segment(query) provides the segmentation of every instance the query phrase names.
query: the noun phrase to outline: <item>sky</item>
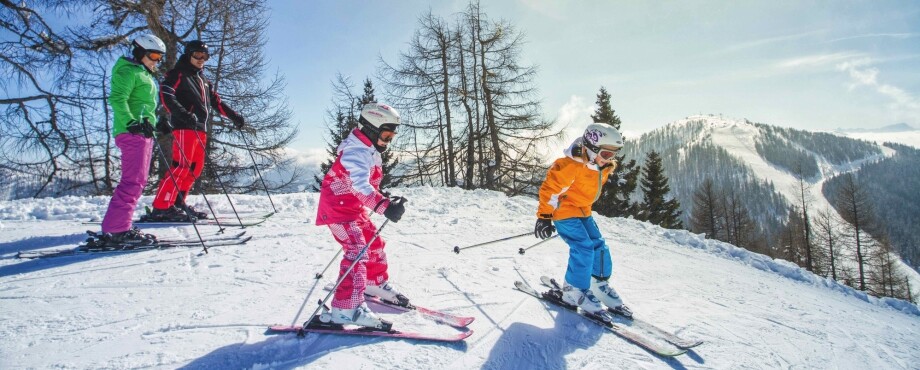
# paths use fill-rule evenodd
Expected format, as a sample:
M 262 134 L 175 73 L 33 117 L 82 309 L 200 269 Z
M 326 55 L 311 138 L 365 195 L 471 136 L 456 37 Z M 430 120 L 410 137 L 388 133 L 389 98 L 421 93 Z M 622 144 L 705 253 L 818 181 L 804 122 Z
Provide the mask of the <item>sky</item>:
M 534 82 L 540 93 L 544 118 L 557 120 L 560 125 L 579 130 L 588 124 L 600 86 L 607 88 L 627 139 L 694 114 L 719 114 L 773 125 L 811 130 L 834 130 L 840 128 L 874 128 L 902 122 L 920 128 L 920 6 L 920 2 L 902 1 L 681 1 L 659 2 L 621 1 L 482 1 L 482 9 L 490 18 L 507 20 L 526 36 L 520 61 L 539 68 Z M 416 18 L 427 12 L 449 19 L 464 9 L 468 1 L 308 1 L 271 0 L 266 50 L 270 67 L 286 76 L 286 90 L 300 134 L 292 144 L 293 149 L 324 148 L 324 112 L 331 104 L 331 83 L 337 73 L 350 77 L 357 85 L 376 74 L 379 58 L 395 64 L 399 52 L 404 51 L 418 23 Z

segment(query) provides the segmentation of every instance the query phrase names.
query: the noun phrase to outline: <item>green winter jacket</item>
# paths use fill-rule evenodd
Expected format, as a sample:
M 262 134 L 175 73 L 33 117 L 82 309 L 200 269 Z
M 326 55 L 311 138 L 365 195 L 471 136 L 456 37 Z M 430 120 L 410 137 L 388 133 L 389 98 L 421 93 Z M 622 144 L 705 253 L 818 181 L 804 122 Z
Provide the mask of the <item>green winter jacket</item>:
M 121 56 L 115 64 L 112 70 L 111 85 L 111 92 L 109 98 L 109 103 L 114 113 L 113 136 L 127 132 L 126 126 L 128 122 L 134 120 L 142 123 L 144 116 L 148 118 L 152 124 L 156 125 L 156 109 L 158 97 L 158 84 L 155 78 L 144 65 Z

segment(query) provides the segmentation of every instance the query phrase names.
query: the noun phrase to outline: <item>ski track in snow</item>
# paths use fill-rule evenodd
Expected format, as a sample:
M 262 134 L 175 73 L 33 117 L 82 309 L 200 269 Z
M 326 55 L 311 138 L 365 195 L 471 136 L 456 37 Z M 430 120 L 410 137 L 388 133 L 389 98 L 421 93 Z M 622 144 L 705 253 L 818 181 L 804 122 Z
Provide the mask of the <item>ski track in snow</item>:
M 245 229 L 254 238 L 247 245 L 214 247 L 206 255 L 198 248 L 147 251 L 114 255 L 83 255 L 41 260 L 16 260 L 15 251 L 65 247 L 82 241 L 84 230 L 98 227 L 80 223 L 103 215 L 107 199 L 71 197 L 0 202 L 0 368 L 294 369 L 298 368 L 427 369 L 530 369 L 541 368 L 635 369 L 762 369 L 783 368 L 916 369 L 920 363 L 920 308 L 907 302 L 874 298 L 814 275 L 792 265 L 684 231 L 666 230 L 633 220 L 596 217 L 614 258 L 613 284 L 639 317 L 686 338 L 703 339 L 706 343 L 675 359 L 659 358 L 571 313 L 514 290 L 513 282 L 521 279 L 541 291 L 540 275 L 563 279 L 568 251 L 563 240 L 552 240 L 521 255 L 516 252 L 539 241 L 531 236 L 454 253 L 453 249 L 532 230 L 536 200 L 520 197 L 508 198 L 496 192 L 419 187 L 392 190 L 410 199 L 404 219 L 383 229 L 392 280 L 418 304 L 476 318 L 469 328 L 475 333 L 462 344 L 310 334 L 301 340 L 292 335 L 265 335 L 268 324 L 289 324 L 309 292 L 310 296 L 299 320 L 304 322 L 326 293 L 321 287 L 336 277 L 333 266 L 319 282 L 314 277 L 340 248 L 325 228 L 313 225 L 317 193 L 273 195 L 279 213 L 260 226 Z M 382 313 L 402 330 L 453 333 L 462 330 L 435 323 L 414 312 L 400 314 Z M 249 213 L 267 212 L 268 200 L 261 196 L 233 195 L 236 208 Z M 163 238 L 195 236 L 190 226 L 145 229 Z M 225 199 L 212 201 L 220 214 L 231 212 Z M 213 234 L 215 226 L 200 226 L 202 233 Z

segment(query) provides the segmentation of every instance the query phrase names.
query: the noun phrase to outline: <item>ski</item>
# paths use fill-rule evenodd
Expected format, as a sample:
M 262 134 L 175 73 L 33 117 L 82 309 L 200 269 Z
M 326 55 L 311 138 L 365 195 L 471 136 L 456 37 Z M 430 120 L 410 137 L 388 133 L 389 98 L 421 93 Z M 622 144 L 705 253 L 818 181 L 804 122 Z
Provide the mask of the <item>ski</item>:
M 339 325 L 328 325 L 316 328 L 297 326 L 276 325 L 268 328 L 266 334 L 295 333 L 300 334 L 306 332 L 327 334 L 370 336 L 397 338 L 428 341 L 449 342 L 461 341 L 474 334 L 472 330 L 449 335 L 436 335 L 412 332 L 406 332 L 392 329 L 387 331 L 376 329 L 357 327 L 351 328 Z
M 238 220 L 236 217 L 220 216 L 216 218 L 200 219 L 195 221 L 194 223 L 198 225 L 218 225 L 218 221 L 221 226 L 240 227 L 254 226 L 263 223 L 276 213 L 271 212 L 267 214 L 254 217 L 242 217 Z M 157 221 L 159 222 L 135 220 L 131 224 L 141 226 L 177 226 L 190 225 L 192 222 L 186 221 Z M 88 221 L 82 224 L 95 225 L 101 224 L 101 221 Z
M 403 306 L 381 299 L 376 296 L 365 294 L 365 300 L 370 303 L 394 309 L 404 312 L 415 311 L 419 313 L 423 316 L 435 321 L 441 323 L 457 328 L 464 328 L 471 324 L 475 319 L 475 317 L 460 316 L 437 310 L 410 304 L 409 306 Z M 331 283 L 324 286 L 324 290 L 331 291 L 334 284 Z
M 24 259 L 47 258 L 69 256 L 93 254 L 116 254 L 137 252 L 141 251 L 180 248 L 186 247 L 191 248 L 202 246 L 202 243 L 196 239 L 187 239 L 189 240 L 173 241 L 168 243 L 160 242 L 152 244 L 129 244 L 106 247 L 102 247 L 90 246 L 83 244 L 75 248 L 60 249 L 41 251 L 18 251 L 16 258 Z M 209 248 L 213 247 L 236 245 L 242 245 L 253 238 L 249 236 L 244 238 L 213 241 L 206 239 L 203 244 Z
M 202 237 L 206 243 L 209 242 L 241 239 L 247 232 L 243 231 L 233 234 L 218 234 L 202 235 Z M 186 237 L 188 238 L 176 239 L 161 239 L 157 238 L 157 243 L 164 244 L 174 244 L 201 243 L 196 237 Z M 88 230 L 87 233 L 90 237 L 98 238 L 103 234 L 98 232 Z
M 606 321 L 596 316 L 578 309 L 563 302 L 549 293 L 553 292 L 540 293 L 526 284 L 520 281 L 515 281 L 515 287 L 519 290 L 540 300 L 551 303 L 577 314 L 623 338 L 649 351 L 665 357 L 674 357 L 686 353 L 687 349 L 675 348 L 657 343 L 650 339 L 637 333 L 628 330 L 616 323 Z
M 659 337 L 664 340 L 682 349 L 689 349 L 700 345 L 704 342 L 701 340 L 691 340 L 682 338 L 673 333 L 660 328 L 648 322 L 633 316 L 629 317 L 621 315 L 615 310 L 608 308 L 608 312 L 612 313 L 617 318 L 623 321 L 624 326 L 634 327 Z M 555 279 L 545 276 L 541 276 L 540 280 L 543 285 L 550 288 L 561 290 L 561 287 Z

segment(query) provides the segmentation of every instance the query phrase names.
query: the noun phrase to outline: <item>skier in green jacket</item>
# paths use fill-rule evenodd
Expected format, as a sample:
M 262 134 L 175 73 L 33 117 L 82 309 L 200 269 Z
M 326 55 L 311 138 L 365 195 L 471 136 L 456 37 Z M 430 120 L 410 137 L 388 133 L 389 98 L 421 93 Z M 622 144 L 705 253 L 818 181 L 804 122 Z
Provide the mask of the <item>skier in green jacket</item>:
M 116 145 L 121 151 L 121 179 L 115 190 L 102 223 L 102 235 L 99 242 L 106 245 L 151 244 L 157 242 L 153 235 L 143 233 L 132 225 L 133 213 L 146 182 L 152 154 L 154 131 L 152 124 L 156 119 L 158 83 L 154 75 L 166 51 L 165 44 L 157 37 L 150 35 L 142 35 L 132 41 L 133 48 L 131 57 L 120 57 L 112 69 L 111 88 L 109 102 L 114 113 L 113 132 Z

